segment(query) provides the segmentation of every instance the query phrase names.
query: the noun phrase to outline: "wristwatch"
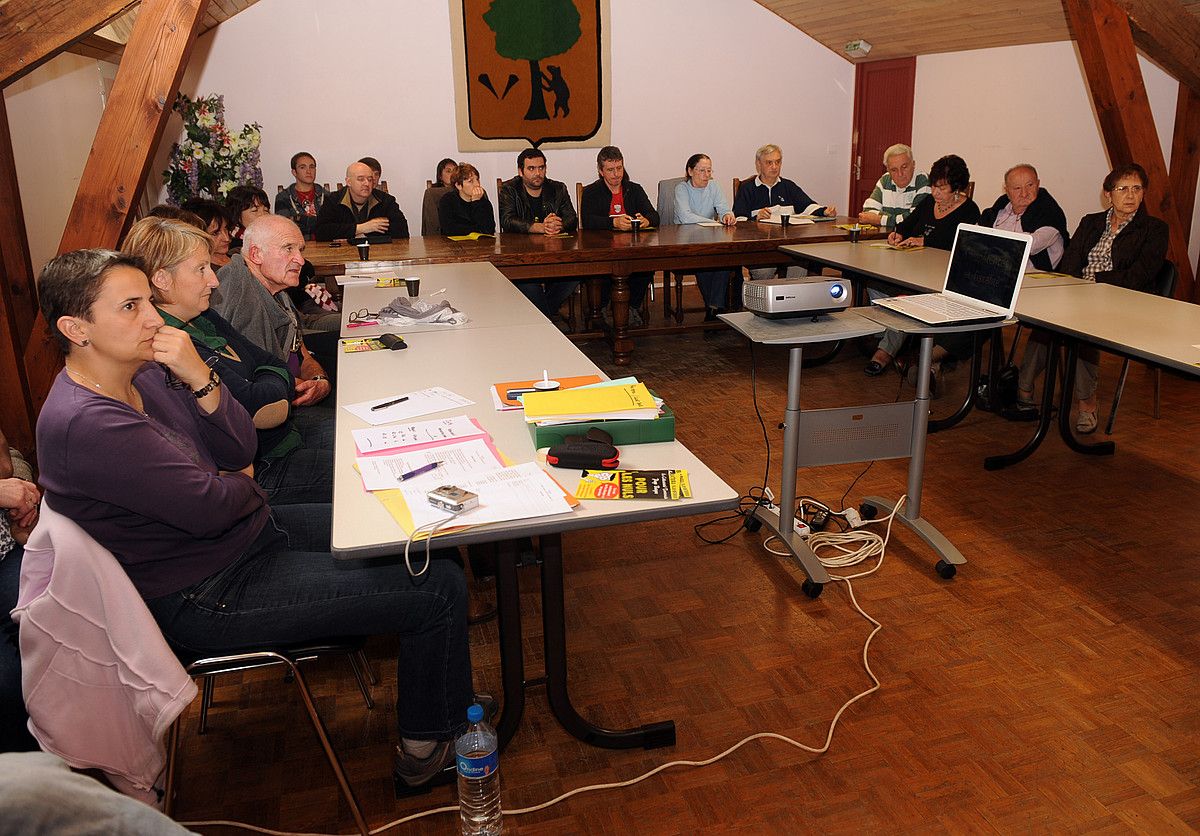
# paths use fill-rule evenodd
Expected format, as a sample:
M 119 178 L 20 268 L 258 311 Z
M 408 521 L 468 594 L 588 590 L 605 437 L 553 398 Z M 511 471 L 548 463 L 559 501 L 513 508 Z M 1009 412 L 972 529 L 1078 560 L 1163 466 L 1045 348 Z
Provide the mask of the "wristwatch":
M 215 369 L 210 368 L 209 380 L 207 384 L 199 389 L 192 390 L 193 395 L 199 400 L 209 394 L 218 387 L 220 383 L 220 379 Z

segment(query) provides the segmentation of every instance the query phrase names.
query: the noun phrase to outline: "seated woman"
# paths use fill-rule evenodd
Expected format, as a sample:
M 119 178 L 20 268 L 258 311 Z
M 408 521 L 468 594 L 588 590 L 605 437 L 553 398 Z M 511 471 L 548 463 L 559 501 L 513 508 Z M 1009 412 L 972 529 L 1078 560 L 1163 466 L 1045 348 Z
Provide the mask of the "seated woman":
M 209 268 L 211 239 L 198 228 L 179 221 L 146 217 L 132 226 L 122 251 L 139 258 L 150 279 L 153 301 L 167 325 L 187 333 L 201 359 L 217 372 L 232 394 L 251 416 L 259 437 L 254 476 L 273 505 L 332 502 L 332 432 L 309 431 L 307 439 L 293 422 L 291 401 L 295 396 L 293 376 L 282 363 L 236 331 L 226 320 L 209 307 L 209 297 L 218 284 L 217 275 Z
M 457 164 L 451 158 L 443 158 L 437 165 L 435 177 L 423 195 L 422 206 L 422 235 L 455 234 L 460 233 L 447 233 L 440 227 L 439 216 L 439 204 L 441 199 L 453 185 L 453 179 Z
M 11 450 L 4 435 L 0 432 L 0 752 L 35 751 L 40 747 L 26 727 L 27 716 L 22 692 L 20 655 L 16 625 L 11 621 L 9 613 L 17 604 L 23 547 L 37 521 L 41 494 L 32 481 L 32 470 L 16 450 Z
M 239 185 L 230 190 L 226 198 L 225 206 L 228 216 L 234 223 L 234 230 L 228 250 L 230 252 L 239 252 L 242 246 L 242 236 L 245 230 L 253 220 L 259 217 L 272 214 L 268 197 L 261 188 L 251 185 Z
M 461 163 L 456 166 L 450 189 L 441 196 L 438 205 L 438 215 L 441 234 L 449 236 L 467 235 L 474 232 L 495 234 L 495 218 L 492 205 L 480 182 L 478 169 L 468 163 Z
M 900 247 L 930 247 L 948 251 L 952 249 L 958 224 L 974 224 L 980 217 L 979 207 L 966 195 L 970 182 L 970 172 L 964 160 L 956 155 L 946 155 L 934 162 L 929 173 L 931 197 L 916 204 L 911 214 L 896 225 L 896 229 L 888 235 L 888 243 Z M 872 377 L 881 374 L 899 353 L 904 341 L 904 335 L 889 328 L 880 340 L 875 353 L 863 371 Z M 970 334 L 945 336 L 935 343 L 933 354 L 934 384 L 942 364 L 947 358 L 962 359 L 970 355 L 973 338 Z M 909 371 L 915 373 L 915 364 Z
M 1132 163 L 1114 168 L 1105 178 L 1102 185 L 1104 199 L 1110 206 L 1104 211 L 1085 215 L 1071 238 L 1058 266 L 1058 271 L 1090 281 L 1113 284 L 1144 292 L 1153 292 L 1155 279 L 1161 268 L 1168 250 L 1168 227 L 1165 222 L 1148 214 L 1142 205 L 1149 178 L 1140 164 Z M 1083 434 L 1093 433 L 1098 424 L 1096 391 L 1098 383 L 1099 350 L 1095 346 L 1080 345 L 1074 385 L 1074 395 L 1077 402 L 1076 431 Z M 1021 362 L 1018 383 L 1018 410 L 1034 415 L 1033 392 L 1035 381 L 1045 366 L 1049 336 L 1044 332 L 1035 330 L 1031 335 Z
M 205 654 L 357 634 L 393 634 L 399 644 L 397 719 L 402 748 L 395 767 L 398 778 L 414 785 L 425 783 L 453 760 L 453 737 L 462 727 L 472 696 L 464 575 L 455 561 L 435 557 L 424 574 L 414 579 L 402 563 L 339 568 L 329 553 L 328 528 L 310 524 L 306 505 L 271 507 L 253 476 L 256 438 L 251 417 L 198 354 L 187 332 L 167 325 L 151 303 L 149 282 L 136 257 L 105 250 L 81 250 L 60 255 L 43 269 L 38 282 L 41 312 L 67 358 L 40 413 L 36 430 L 42 483 L 48 503 L 115 554 L 168 639 L 188 653 Z M 184 386 L 168 386 L 167 370 Z
M 716 220 L 727 226 L 735 225 L 736 220 L 724 195 L 713 179 L 712 161 L 707 155 L 693 154 L 687 161 L 685 167 L 686 179 L 676 186 L 674 196 L 674 224 L 690 224 Z M 714 321 L 718 313 L 725 311 L 728 285 L 733 270 L 697 271 L 697 283 L 706 307 L 705 321 Z
M 182 203 L 182 208 L 195 214 L 201 221 L 205 230 L 212 239 L 211 267 L 214 272 L 229 263 L 230 257 L 229 252 L 233 226 L 226 209 L 217 201 L 201 198 L 192 198 Z

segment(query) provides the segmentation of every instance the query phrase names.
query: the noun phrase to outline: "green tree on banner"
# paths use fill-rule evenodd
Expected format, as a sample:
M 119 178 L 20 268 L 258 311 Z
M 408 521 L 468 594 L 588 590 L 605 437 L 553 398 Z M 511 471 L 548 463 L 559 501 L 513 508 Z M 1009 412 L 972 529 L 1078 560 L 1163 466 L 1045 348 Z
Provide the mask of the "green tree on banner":
M 580 15 L 572 0 L 494 0 L 489 9 L 483 16 L 483 20 L 496 35 L 496 53 L 511 60 L 525 60 L 529 62 L 530 72 L 531 97 L 525 120 L 549 120 L 543 93 L 544 82 L 539 60 L 567 52 L 581 38 Z

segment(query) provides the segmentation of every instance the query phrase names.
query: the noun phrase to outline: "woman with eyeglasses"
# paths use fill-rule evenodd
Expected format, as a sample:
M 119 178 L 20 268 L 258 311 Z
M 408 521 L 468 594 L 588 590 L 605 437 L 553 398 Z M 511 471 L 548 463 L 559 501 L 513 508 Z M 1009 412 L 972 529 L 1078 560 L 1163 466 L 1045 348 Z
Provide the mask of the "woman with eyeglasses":
M 1143 202 L 1149 176 L 1136 162 L 1114 168 L 1103 181 L 1104 201 L 1110 205 L 1106 210 L 1084 216 L 1071 238 L 1058 267 L 1058 271 L 1090 281 L 1113 284 L 1144 292 L 1154 292 L 1154 281 L 1162 266 L 1168 249 L 1168 224 L 1144 211 Z M 1093 433 L 1098 424 L 1096 391 L 1098 380 L 1099 349 L 1090 345 L 1079 345 L 1074 388 L 1077 407 L 1075 431 L 1084 434 Z M 1034 332 L 1021 363 L 1018 398 L 1027 411 L 1032 411 L 1034 382 L 1045 365 L 1047 334 Z

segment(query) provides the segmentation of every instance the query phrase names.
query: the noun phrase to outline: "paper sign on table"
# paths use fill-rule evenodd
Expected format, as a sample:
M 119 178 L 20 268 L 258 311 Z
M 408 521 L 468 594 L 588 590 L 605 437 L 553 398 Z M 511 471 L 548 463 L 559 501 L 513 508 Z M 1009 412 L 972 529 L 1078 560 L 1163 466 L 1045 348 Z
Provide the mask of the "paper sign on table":
M 445 444 L 467 439 L 486 436 L 487 432 L 473 419 L 465 415 L 375 428 L 360 428 L 352 431 L 358 453 L 363 456 Z
M 415 486 L 427 491 L 444 484 L 459 484 L 475 475 L 503 467 L 504 463 L 496 449 L 484 439 L 476 438 L 456 443 L 393 454 L 357 458 L 356 462 L 366 490 L 373 491 L 397 489 L 403 485 Z M 402 481 L 400 476 L 434 462 L 440 462 L 440 466 L 426 473 Z
M 441 387 L 432 387 L 422 390 L 395 394 L 345 406 L 344 408 L 352 414 L 373 425 L 386 424 L 473 404 L 471 400 Z M 372 406 L 397 400 L 401 398 L 407 399 L 382 409 L 372 410 Z
M 474 475 L 455 481 L 456 485 L 479 495 L 479 506 L 454 518 L 454 527 L 507 521 L 568 513 L 573 509 L 562 487 L 535 463 L 528 462 L 523 464 Z M 428 488 L 416 484 L 416 479 L 401 484 L 400 491 L 408 508 L 412 524 L 411 531 L 446 518 L 447 512 L 429 504 L 426 497 Z

